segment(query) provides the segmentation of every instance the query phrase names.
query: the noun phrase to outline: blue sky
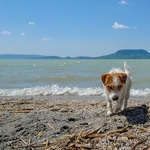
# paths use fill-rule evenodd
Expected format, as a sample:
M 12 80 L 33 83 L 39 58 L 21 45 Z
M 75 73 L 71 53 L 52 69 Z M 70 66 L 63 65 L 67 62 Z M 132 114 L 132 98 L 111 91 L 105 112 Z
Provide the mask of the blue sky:
M 125 1 L 121 0 L 0 0 L 0 54 L 31 54 L 50 55 L 63 56 L 61 57 L 70 56 L 100 56 L 113 53 L 120 49 L 144 49 L 150 52 L 150 7 L 150 0 L 129 0 Z

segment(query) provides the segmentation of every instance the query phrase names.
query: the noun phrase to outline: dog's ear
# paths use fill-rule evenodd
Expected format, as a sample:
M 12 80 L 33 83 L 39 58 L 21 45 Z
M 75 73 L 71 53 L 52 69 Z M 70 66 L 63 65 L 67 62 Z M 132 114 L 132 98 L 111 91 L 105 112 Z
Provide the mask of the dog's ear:
M 102 81 L 105 86 L 106 82 L 107 76 L 110 74 L 104 74 L 106 75 L 102 75 L 101 78 Z
M 125 84 L 127 79 L 127 74 L 123 73 L 119 73 L 118 78 L 119 76 L 120 81 Z

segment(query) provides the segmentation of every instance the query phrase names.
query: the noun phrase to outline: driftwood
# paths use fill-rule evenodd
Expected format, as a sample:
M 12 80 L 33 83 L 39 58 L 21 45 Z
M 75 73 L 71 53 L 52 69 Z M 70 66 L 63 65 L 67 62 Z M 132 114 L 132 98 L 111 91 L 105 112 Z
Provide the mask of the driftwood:
M 96 129 L 89 133 L 84 136 L 85 137 L 87 137 L 97 132 L 103 127 L 107 125 L 105 122 L 102 126 Z
M 99 138 L 97 137 L 101 138 L 109 135 L 110 134 L 117 133 L 118 132 L 122 132 L 126 131 L 129 126 L 127 126 L 121 129 L 115 130 L 110 131 L 105 134 L 98 134 L 92 135 L 88 135 L 88 137 L 93 138 Z M 86 137 L 87 137 L 87 136 L 86 135 Z
M 147 140 L 147 138 L 143 140 L 139 140 L 131 149 L 132 150 L 134 150 L 137 145 L 141 144 Z

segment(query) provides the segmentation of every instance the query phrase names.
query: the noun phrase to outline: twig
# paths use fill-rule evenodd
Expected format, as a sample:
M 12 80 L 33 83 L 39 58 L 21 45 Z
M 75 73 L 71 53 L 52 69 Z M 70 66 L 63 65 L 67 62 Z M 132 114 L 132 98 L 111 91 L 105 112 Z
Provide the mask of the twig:
M 67 140 L 67 138 L 63 139 L 61 139 L 55 142 L 46 148 L 46 149 L 49 148 L 51 149 L 52 147 L 57 145 L 59 143 L 63 142 Z
M 80 148 L 84 148 L 91 149 L 92 147 L 88 145 L 82 144 L 75 144 L 75 147 Z
M 71 147 L 75 145 L 75 143 L 71 143 L 68 147 Z
M 138 128 L 146 131 L 150 131 L 150 129 L 148 129 L 141 127 L 135 126 L 131 124 L 128 125 L 135 128 Z
M 93 138 L 100 137 L 104 137 L 109 135 L 110 134 L 117 133 L 118 132 L 122 132 L 126 131 L 126 129 L 130 126 L 127 126 L 121 129 L 115 130 L 110 131 L 105 134 L 99 135 L 101 134 L 92 135 L 87 137 Z
M 31 140 L 29 136 L 29 147 L 31 144 Z
M 129 136 L 131 135 L 126 135 L 115 133 L 115 135 L 123 137 L 126 137 L 131 139 L 135 137 Z M 135 134 L 136 134 L 136 133 L 135 132 Z
M 146 139 L 138 141 L 131 149 L 131 150 L 135 149 L 136 146 L 140 144 L 141 144 L 147 140 L 147 137 Z
M 105 148 L 99 143 L 97 144 L 104 150 L 106 150 L 106 148 Z
M 12 113 L 29 113 L 29 111 L 15 111 L 13 112 L 9 112 Z
M 139 123 L 134 120 L 130 119 L 128 119 L 137 124 Z
M 88 125 L 90 123 L 84 122 L 83 123 L 73 124 L 76 125 Z
M 47 139 L 46 144 L 46 148 L 47 148 L 49 143 L 49 139 Z
M 54 130 L 54 127 L 52 126 L 48 123 L 47 124 L 50 128 Z
M 103 127 L 107 125 L 105 122 L 102 126 L 92 131 L 84 136 L 84 137 L 88 137 L 88 136 L 93 134 L 97 132 Z
M 115 140 L 109 149 L 110 150 L 112 149 L 115 143 Z
M 112 134 L 118 132 L 122 132 L 126 131 L 126 129 L 130 126 L 127 126 L 121 129 L 109 131 L 109 132 L 105 134 L 107 135 Z
M 80 140 L 79 139 L 83 131 L 81 130 L 76 140 Z
M 107 137 L 105 134 L 105 137 L 106 149 L 108 148 L 108 144 Z
M 25 144 L 27 145 L 27 143 L 20 137 L 19 139 Z
M 35 137 L 40 137 L 43 133 L 43 129 L 42 131 L 40 131 L 38 135 Z
M 29 110 L 29 111 L 34 109 L 32 108 L 13 108 L 17 111 L 21 110 L 19 111 L 24 110 Z

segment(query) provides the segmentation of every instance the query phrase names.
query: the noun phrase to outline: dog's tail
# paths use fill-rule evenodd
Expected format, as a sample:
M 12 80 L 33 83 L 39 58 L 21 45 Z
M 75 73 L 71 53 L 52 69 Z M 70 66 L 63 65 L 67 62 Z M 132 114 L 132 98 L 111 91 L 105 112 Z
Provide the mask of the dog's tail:
M 130 76 L 130 69 L 128 65 L 127 65 L 125 61 L 124 60 L 124 65 L 125 73 Z

